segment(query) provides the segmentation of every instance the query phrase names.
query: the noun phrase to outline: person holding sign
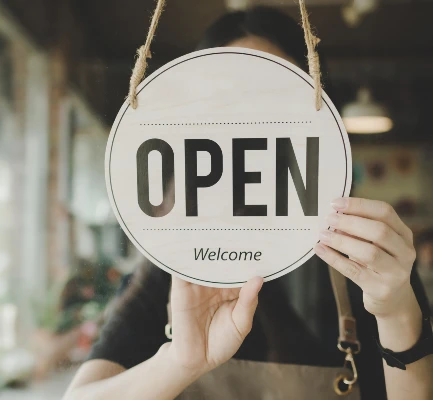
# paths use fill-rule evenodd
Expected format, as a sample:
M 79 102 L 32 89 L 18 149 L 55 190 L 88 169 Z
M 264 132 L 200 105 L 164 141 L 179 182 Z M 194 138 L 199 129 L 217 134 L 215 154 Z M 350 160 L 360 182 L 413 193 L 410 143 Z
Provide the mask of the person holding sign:
M 345 394 L 350 399 L 427 400 L 433 398 L 433 379 L 432 336 L 428 306 L 420 281 L 413 267 L 415 255 L 411 231 L 388 204 L 373 200 L 343 197 L 333 201 L 328 223 L 332 229 L 323 231 L 314 250 L 318 257 L 313 257 L 300 268 L 264 285 L 261 277 L 252 278 L 241 288 L 214 288 L 201 286 L 173 277 L 170 296 L 170 275 L 150 265 L 136 272 L 123 298 L 123 303 L 107 323 L 87 362 L 80 369 L 63 399 L 147 399 L 170 400 L 175 398 L 298 399 L 336 399 Z M 225 15 L 209 28 L 199 48 L 231 46 L 260 50 L 281 57 L 305 69 L 305 45 L 302 31 L 295 21 L 273 9 L 261 7 Z M 348 288 L 350 302 L 346 299 L 337 280 L 330 280 L 326 264 L 349 279 Z M 345 361 L 350 367 L 351 377 L 344 372 L 340 382 L 327 379 Z M 307 305 L 301 308 L 293 296 L 294 288 L 302 282 L 302 298 L 297 300 Z M 333 290 L 337 301 L 341 328 L 339 349 L 334 345 L 338 334 L 338 321 Z M 354 318 L 344 318 L 351 307 Z M 172 332 L 166 329 L 167 321 L 171 321 Z M 347 341 L 350 347 L 342 346 Z

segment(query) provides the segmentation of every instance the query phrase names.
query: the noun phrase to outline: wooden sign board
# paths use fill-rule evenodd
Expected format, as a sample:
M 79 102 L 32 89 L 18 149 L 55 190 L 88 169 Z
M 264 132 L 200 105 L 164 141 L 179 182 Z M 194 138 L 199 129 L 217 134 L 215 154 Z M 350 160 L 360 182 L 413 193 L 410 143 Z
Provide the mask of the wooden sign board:
M 327 95 L 323 92 L 323 108 L 317 112 L 314 105 L 314 90 L 311 78 L 293 64 L 267 53 L 239 48 L 216 48 L 188 54 L 165 65 L 142 82 L 138 89 L 138 107 L 135 111 L 125 102 L 113 126 L 108 142 L 106 156 L 106 181 L 111 204 L 120 224 L 136 247 L 155 265 L 186 280 L 204 285 L 219 287 L 241 286 L 249 278 L 258 275 L 270 280 L 288 273 L 301 265 L 314 255 L 313 248 L 320 230 L 326 228 L 325 216 L 332 211 L 330 203 L 334 198 L 348 195 L 351 185 L 351 154 L 347 134 L 339 114 Z

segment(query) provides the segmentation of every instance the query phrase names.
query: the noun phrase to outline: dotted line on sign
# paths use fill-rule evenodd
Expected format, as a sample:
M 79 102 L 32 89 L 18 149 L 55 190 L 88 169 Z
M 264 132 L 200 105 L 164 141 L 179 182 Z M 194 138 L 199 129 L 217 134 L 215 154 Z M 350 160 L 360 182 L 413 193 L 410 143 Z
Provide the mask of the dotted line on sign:
M 215 125 L 245 125 L 268 124 L 311 124 L 311 121 L 264 121 L 262 122 L 205 122 L 183 123 L 141 123 L 140 126 L 186 126 Z
M 312 229 L 306 228 L 143 228 L 143 230 L 148 231 L 309 231 Z

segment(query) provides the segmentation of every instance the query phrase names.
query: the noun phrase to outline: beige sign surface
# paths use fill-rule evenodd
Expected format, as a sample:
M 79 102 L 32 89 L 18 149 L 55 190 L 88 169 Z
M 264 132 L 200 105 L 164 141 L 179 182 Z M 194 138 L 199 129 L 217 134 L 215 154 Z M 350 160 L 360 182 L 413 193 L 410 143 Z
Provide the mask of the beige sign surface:
M 240 286 L 251 277 L 259 275 L 271 280 L 292 271 L 314 255 L 313 248 L 320 230 L 326 228 L 325 216 L 332 211 L 330 203 L 334 198 L 348 195 L 351 186 L 352 162 L 347 134 L 337 111 L 327 95 L 323 92 L 323 108 L 317 112 L 314 105 L 314 90 L 311 78 L 291 63 L 266 53 L 240 48 L 216 48 L 192 53 L 170 62 L 148 77 L 138 88 L 138 107 L 135 111 L 126 102 L 118 114 L 108 141 L 106 155 L 106 181 L 111 204 L 120 224 L 130 239 L 144 255 L 157 266 L 188 281 L 215 287 Z

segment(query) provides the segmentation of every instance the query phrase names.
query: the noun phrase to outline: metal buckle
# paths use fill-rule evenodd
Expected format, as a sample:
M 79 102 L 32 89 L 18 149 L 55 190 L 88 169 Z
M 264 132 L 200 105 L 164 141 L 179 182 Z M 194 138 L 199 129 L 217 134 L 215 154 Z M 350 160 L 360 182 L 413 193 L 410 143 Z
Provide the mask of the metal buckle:
M 353 389 L 353 385 L 357 382 L 358 378 L 358 373 L 357 369 L 353 355 L 359 353 L 360 349 L 360 343 L 353 343 L 356 344 L 356 349 L 355 351 L 349 346 L 345 348 L 339 340 L 338 346 L 337 344 L 338 349 L 346 354 L 344 363 L 343 368 L 350 369 L 354 375 L 351 379 L 348 377 L 342 374 L 337 377 L 334 382 L 334 390 L 339 396 L 344 396 L 350 393 Z M 343 391 L 340 387 L 341 382 L 347 385 L 347 390 Z M 350 363 L 350 368 L 348 367 Z
M 165 334 L 167 338 L 171 340 L 172 338 L 172 328 L 171 324 L 166 324 L 165 329 Z
M 342 390 L 339 385 L 343 382 L 344 383 L 345 376 L 341 374 L 334 380 L 334 390 L 337 395 L 341 396 L 345 396 L 349 394 L 353 391 L 353 385 L 347 385 L 347 389 L 346 390 Z
M 358 379 L 358 374 L 355 362 L 353 356 L 351 349 L 346 355 L 344 364 L 343 368 L 348 368 L 348 366 L 349 362 L 353 373 L 353 378 L 350 380 L 346 378 L 344 379 L 344 383 L 348 385 L 352 385 L 356 383 Z
M 340 351 L 346 353 L 350 350 L 352 354 L 358 354 L 361 350 L 361 345 L 359 341 L 350 342 L 339 339 L 338 342 L 337 346 Z

